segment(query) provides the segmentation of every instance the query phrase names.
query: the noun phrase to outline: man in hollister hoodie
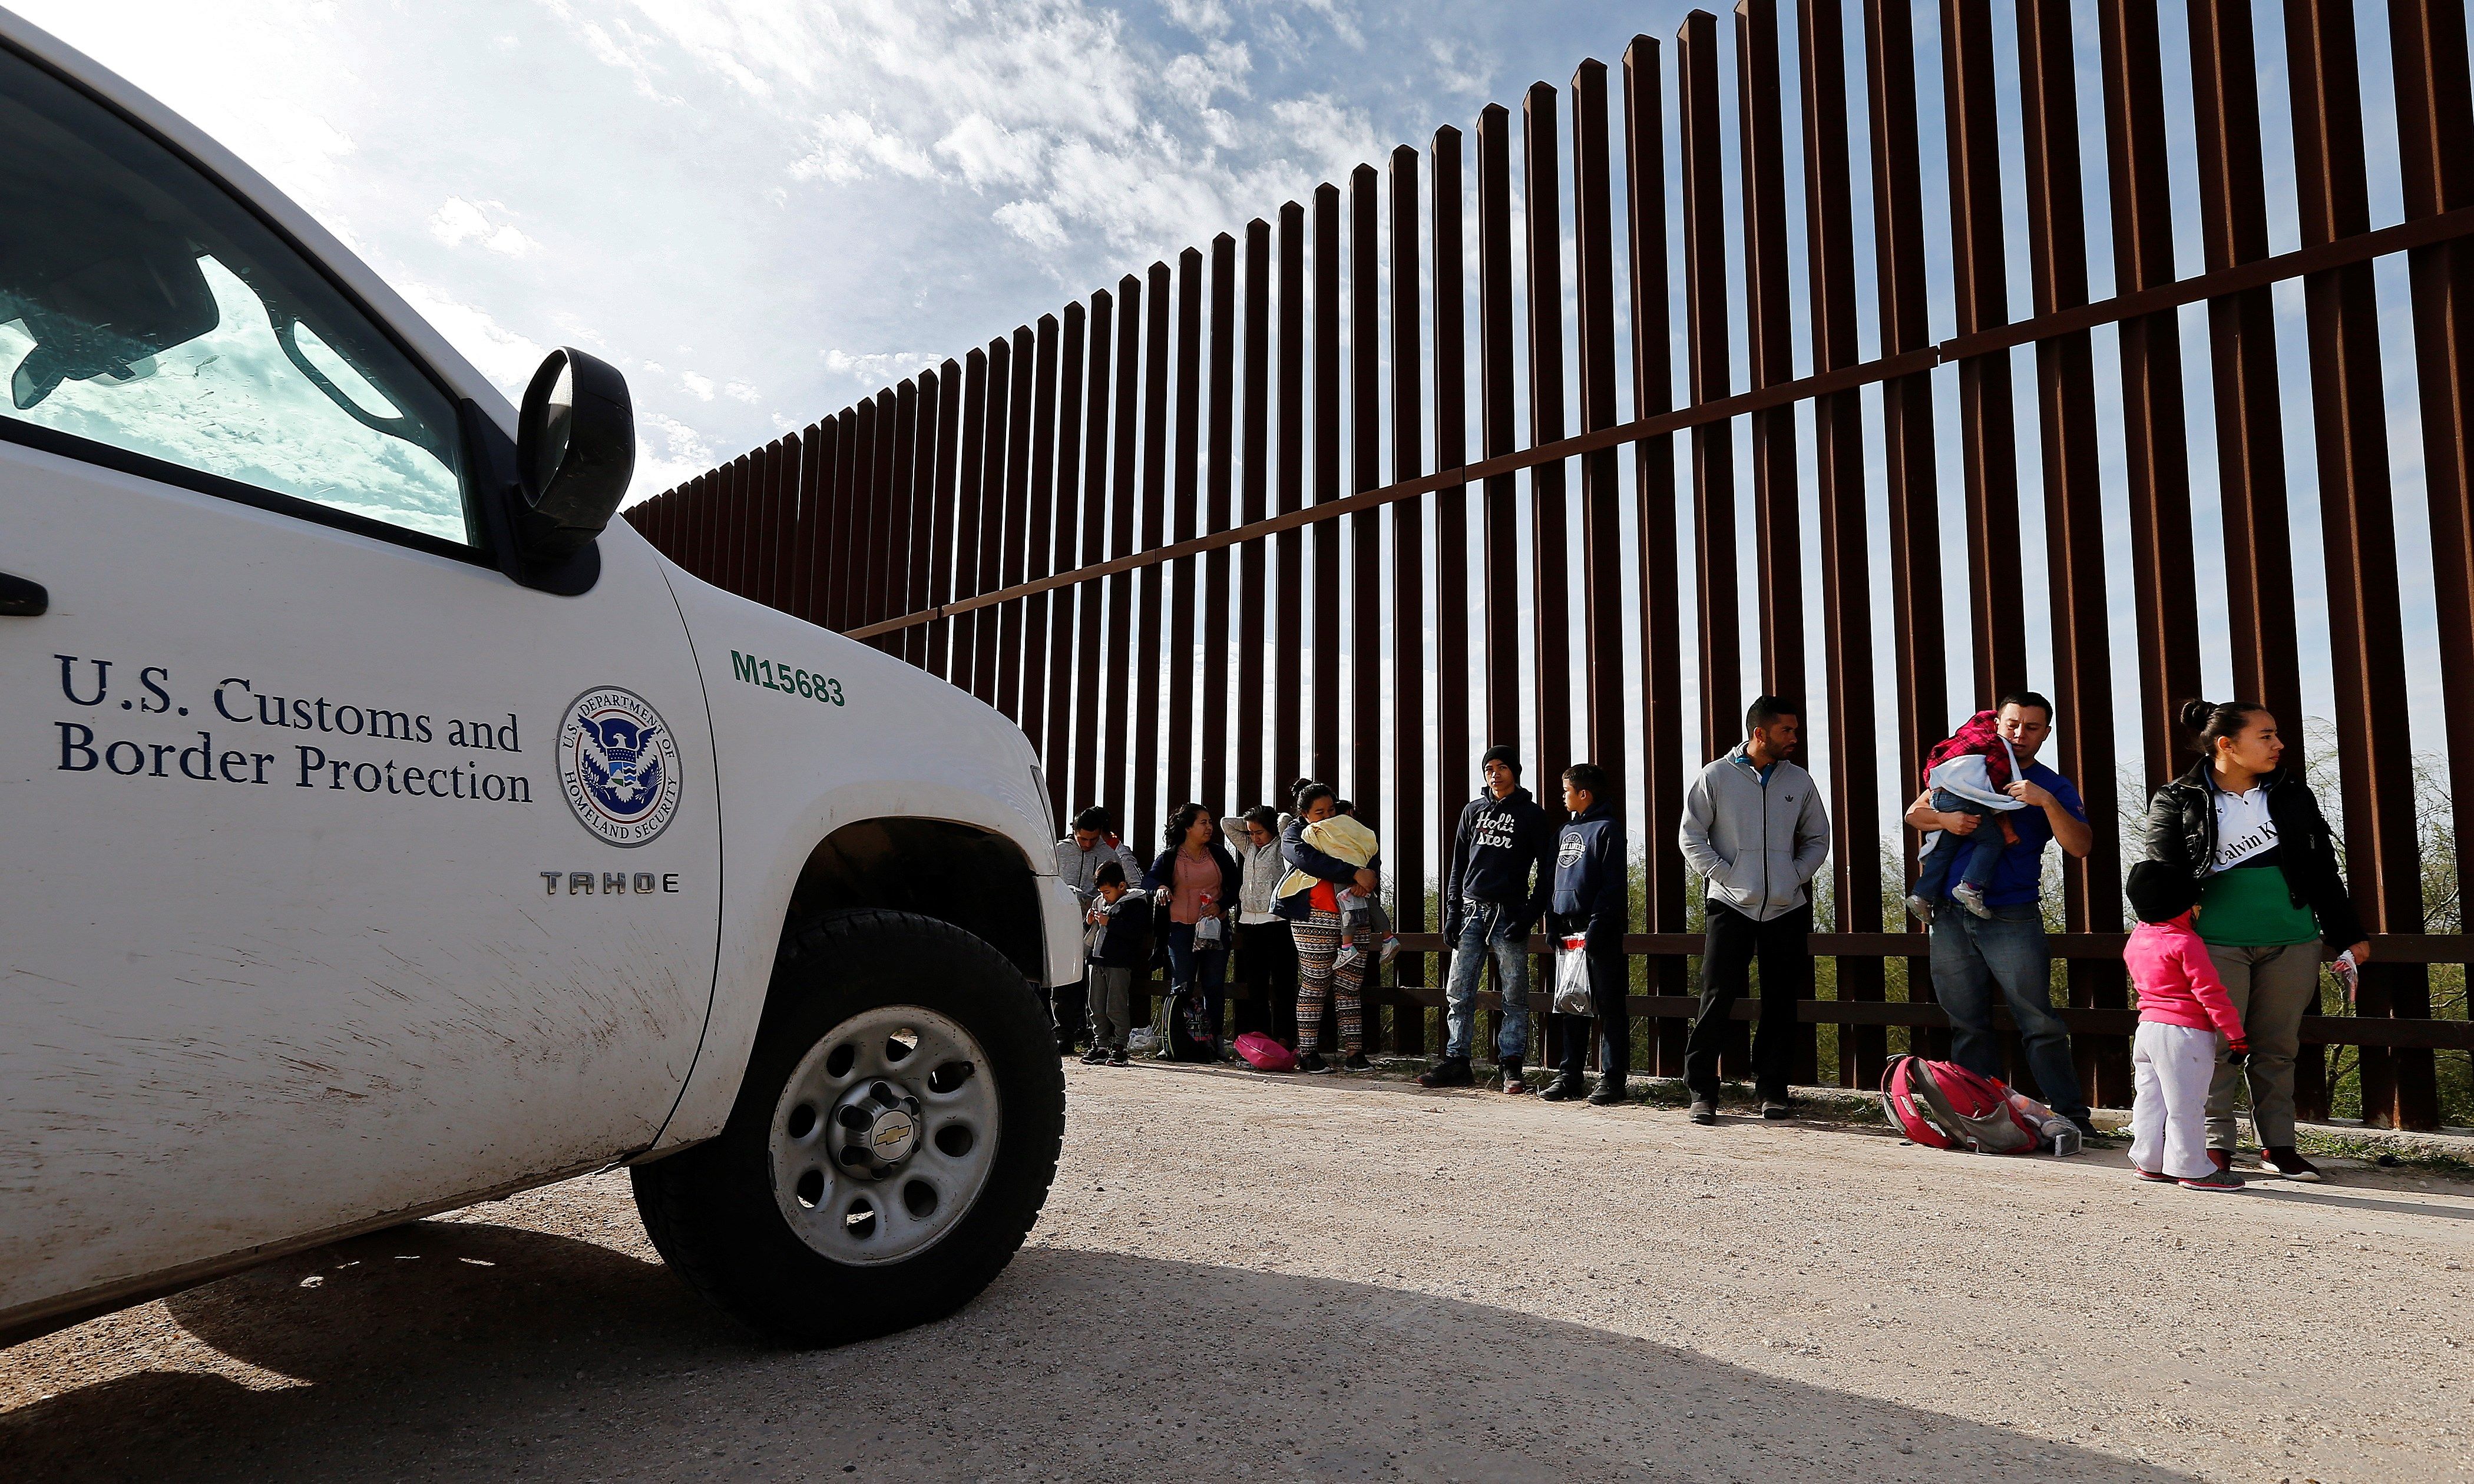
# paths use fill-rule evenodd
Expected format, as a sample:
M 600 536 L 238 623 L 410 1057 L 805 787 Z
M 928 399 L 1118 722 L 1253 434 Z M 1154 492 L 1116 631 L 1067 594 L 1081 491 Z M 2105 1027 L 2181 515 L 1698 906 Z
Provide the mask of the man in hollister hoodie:
M 1497 744 L 1483 754 L 1486 788 L 1465 809 L 1452 849 L 1443 898 L 1443 936 L 1453 951 L 1446 1001 L 1447 1041 L 1443 1055 L 1419 1081 L 1429 1088 L 1471 1085 L 1470 1056 L 1475 1025 L 1475 1000 L 1486 958 L 1493 958 L 1504 1002 L 1497 1049 L 1506 1092 L 1523 1093 L 1522 1066 L 1528 1038 L 1528 934 L 1545 909 L 1552 883 L 1549 860 L 1554 845 L 1553 826 L 1528 791 L 1518 786 L 1519 762 L 1514 748 Z
M 1601 1078 L 1588 1101 L 1600 1107 L 1623 1103 L 1629 1065 L 1630 1025 L 1627 1000 L 1629 974 L 1621 945 L 1628 919 L 1628 866 L 1622 821 L 1615 815 L 1603 768 L 1581 762 L 1564 770 L 1564 803 L 1572 816 L 1560 832 L 1548 924 L 1558 938 L 1581 937 L 1599 1039 Z M 1560 1076 L 1540 1096 L 1551 1102 L 1582 1097 L 1590 1016 L 1555 1014 L 1564 1036 Z
M 1764 694 L 1747 711 L 1747 742 L 1708 766 L 1687 791 L 1678 839 L 1688 867 L 1707 880 L 1706 936 L 1700 1003 L 1686 1046 L 1685 1074 L 1692 1122 L 1713 1124 L 1719 1089 L 1717 1065 L 1734 1002 L 1747 987 L 1747 970 L 1757 951 L 1761 969 L 1760 1014 L 1753 1053 L 1756 1089 L 1765 1118 L 1788 1117 L 1788 1080 L 1796 1001 L 1811 992 L 1809 881 L 1827 858 L 1831 828 L 1811 775 L 1789 759 L 1797 749 L 1801 721 L 1793 703 Z

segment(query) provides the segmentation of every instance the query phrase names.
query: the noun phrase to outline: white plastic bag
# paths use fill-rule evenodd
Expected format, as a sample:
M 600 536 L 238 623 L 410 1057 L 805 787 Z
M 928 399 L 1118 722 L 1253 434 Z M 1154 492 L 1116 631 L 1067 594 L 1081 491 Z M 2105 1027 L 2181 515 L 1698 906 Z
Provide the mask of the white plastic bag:
M 1592 1016 L 1596 1011 L 1590 989 L 1585 937 L 1573 936 L 1561 938 L 1557 954 L 1552 1010 L 1560 1015 Z

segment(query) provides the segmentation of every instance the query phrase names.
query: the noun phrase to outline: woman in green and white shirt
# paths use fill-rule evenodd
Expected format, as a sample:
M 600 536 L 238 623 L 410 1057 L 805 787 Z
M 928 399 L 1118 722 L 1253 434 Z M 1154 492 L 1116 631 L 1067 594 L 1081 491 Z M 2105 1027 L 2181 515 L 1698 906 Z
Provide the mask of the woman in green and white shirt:
M 2201 886 L 2195 925 L 2246 1029 L 2252 1049 L 2246 1068 L 2219 1064 L 2208 1098 L 2208 1143 L 2220 1168 L 2230 1166 L 2234 1145 L 2233 1101 L 2245 1073 L 2265 1167 L 2289 1178 L 2315 1182 L 2322 1176 L 2294 1147 L 2294 1070 L 2301 1017 L 2318 999 L 2321 941 L 2349 951 L 2358 965 L 2368 958 L 2369 947 L 2338 867 L 2332 833 L 2298 766 L 2287 767 L 2276 717 L 2256 704 L 2191 701 L 2179 712 L 2205 756 L 2187 773 L 2156 791 L 2145 829 L 2147 857 L 2190 874 Z

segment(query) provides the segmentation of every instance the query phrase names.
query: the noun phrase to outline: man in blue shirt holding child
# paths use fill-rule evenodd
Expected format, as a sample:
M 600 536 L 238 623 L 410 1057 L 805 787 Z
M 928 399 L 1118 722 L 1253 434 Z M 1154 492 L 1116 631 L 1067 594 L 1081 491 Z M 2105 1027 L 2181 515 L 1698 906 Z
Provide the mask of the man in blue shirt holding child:
M 1983 815 L 1934 810 L 1928 791 L 1905 811 L 1906 825 L 1921 831 L 1943 830 L 1960 838 L 1970 849 L 1952 863 L 1928 930 L 1934 993 L 1953 1023 L 1953 1061 L 1981 1075 L 1999 1078 L 2004 1073 L 2001 1046 L 1992 1021 L 1997 990 L 2018 1028 L 2025 1059 L 2043 1101 L 2087 1133 L 2093 1133 L 2065 1027 L 2050 1006 L 2050 964 L 2040 908 L 2046 845 L 2055 841 L 2072 857 L 2085 857 L 2094 838 L 2079 793 L 2071 781 L 2033 759 L 2052 731 L 2053 704 L 2040 693 L 2022 690 L 2004 694 L 1997 707 L 1999 731 L 2021 765 L 2006 792 L 2028 805 L 2008 816 L 2018 839 L 2004 846 L 1998 828 L 1976 840 Z M 2001 850 L 2001 859 L 1981 894 L 1987 916 L 1960 906 L 1948 896 L 1975 850 Z

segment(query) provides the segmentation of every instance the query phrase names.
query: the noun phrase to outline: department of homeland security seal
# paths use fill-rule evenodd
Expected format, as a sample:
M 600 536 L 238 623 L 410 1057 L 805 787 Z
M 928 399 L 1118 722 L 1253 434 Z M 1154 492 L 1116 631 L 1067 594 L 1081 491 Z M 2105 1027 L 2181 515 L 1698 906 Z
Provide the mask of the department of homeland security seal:
M 556 763 L 566 798 L 584 827 L 607 843 L 626 849 L 645 844 L 660 836 L 676 812 L 681 789 L 678 749 L 667 724 L 644 700 L 624 688 L 604 686 L 586 691 L 568 706 L 557 743 Z

